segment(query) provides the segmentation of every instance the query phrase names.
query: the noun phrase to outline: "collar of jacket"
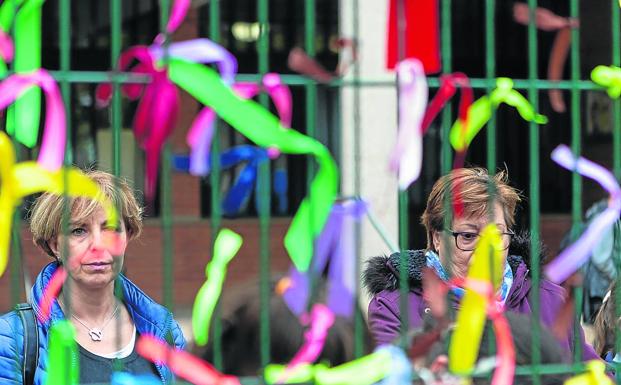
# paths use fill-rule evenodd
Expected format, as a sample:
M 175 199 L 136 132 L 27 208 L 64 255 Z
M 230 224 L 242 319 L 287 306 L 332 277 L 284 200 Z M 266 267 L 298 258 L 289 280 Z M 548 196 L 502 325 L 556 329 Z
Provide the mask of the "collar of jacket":
M 372 257 L 367 263 L 362 276 L 363 284 L 372 294 L 376 294 L 384 290 L 393 291 L 399 289 L 399 275 L 401 260 L 401 256 L 398 252 L 388 256 Z M 530 235 L 526 232 L 517 233 L 513 239 L 509 249 L 508 262 L 514 275 L 514 279 L 515 285 L 523 281 L 528 275 L 530 271 L 529 267 L 530 261 Z M 426 265 L 425 250 L 407 250 L 406 252 L 409 285 L 412 291 L 420 291 L 422 287 L 422 273 L 423 269 Z M 540 245 L 540 263 L 545 263 L 545 251 L 544 247 Z
M 116 282 L 122 287 L 123 297 L 123 301 L 127 306 L 137 330 L 141 334 L 147 333 L 164 340 L 166 334 L 170 329 L 173 319 L 172 313 L 165 308 L 154 301 L 125 276 L 120 274 Z M 38 305 L 43 297 L 43 291 L 48 284 L 53 274 L 60 265 L 56 262 L 51 262 L 42 269 L 35 282 L 32 289 L 32 293 L 33 307 L 36 313 L 40 315 L 40 310 Z M 53 301 L 50 319 L 42 325 L 47 329 L 54 323 L 65 318 L 64 314 L 57 301 Z

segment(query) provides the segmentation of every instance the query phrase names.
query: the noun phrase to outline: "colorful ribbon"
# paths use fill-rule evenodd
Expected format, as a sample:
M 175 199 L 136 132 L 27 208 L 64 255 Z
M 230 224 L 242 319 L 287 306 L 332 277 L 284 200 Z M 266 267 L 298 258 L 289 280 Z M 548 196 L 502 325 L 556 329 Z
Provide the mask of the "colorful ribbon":
M 278 382 L 283 382 L 296 367 L 302 364 L 308 364 L 314 362 L 320 355 L 325 344 L 329 328 L 334 324 L 335 316 L 328 307 L 319 303 L 312 306 L 311 315 L 305 314 L 301 317 L 301 323 L 306 324 L 310 323 L 310 328 L 304 334 L 304 343 L 287 366 L 282 377 Z
M 195 341 L 197 345 L 202 346 L 206 345 L 208 341 L 208 336 L 212 315 L 218 301 L 226 275 L 226 270 L 228 264 L 238 251 L 244 241 L 241 236 L 230 230 L 226 229 L 222 229 L 219 233 L 214 244 L 214 252 L 211 262 L 207 264 L 205 271 L 207 280 L 198 291 L 194 304 L 192 315 L 192 324 Z
M 209 107 L 205 107 L 199 113 L 192 124 L 187 136 L 187 143 L 191 147 L 190 170 L 191 175 L 205 176 L 209 172 L 209 168 L 205 160 L 209 158 L 209 152 L 213 136 L 213 126 L 215 119 L 215 112 Z M 263 79 L 263 86 L 274 103 L 279 114 L 281 122 L 285 127 L 291 127 L 292 111 L 292 97 L 288 86 L 284 85 L 281 80 L 279 75 L 272 73 L 265 75 Z M 245 99 L 250 99 L 257 95 L 261 90 L 261 86 L 254 83 L 238 83 L 232 86 L 236 93 L 241 97 Z
M 223 374 L 219 372 L 208 363 L 191 354 L 179 349 L 174 349 L 170 347 L 164 342 L 151 335 L 145 334 L 138 339 L 136 349 L 139 354 L 148 360 L 160 365 L 167 365 L 174 374 L 196 385 L 240 385 L 239 381 L 236 377 Z
M 605 373 L 606 366 L 604 361 L 593 360 L 586 363 L 587 370 L 585 373 L 577 375 L 569 379 L 565 380 L 564 385 L 613 385 L 615 382 Z
M 496 80 L 497 88 L 492 91 L 489 96 L 484 96 L 480 98 L 471 105 L 468 114 L 468 125 L 466 129 L 463 128 L 461 120 L 457 120 L 452 127 L 449 136 L 450 142 L 454 149 L 459 152 L 465 151 L 474 138 L 491 117 L 493 109 L 496 109 L 501 103 L 505 103 L 516 108 L 521 117 L 527 121 L 533 121 L 538 124 L 544 124 L 548 122 L 547 117 L 536 113 L 532 105 L 518 91 L 513 89 L 513 79 L 501 77 Z
M 52 171 L 56 170 L 62 166 L 64 158 L 66 135 L 66 123 L 64 105 L 57 85 L 53 78 L 44 70 L 38 70 L 28 74 L 19 74 L 13 75 L 0 83 L 0 109 L 4 109 L 10 104 L 15 101 L 14 106 L 18 103 L 22 106 L 27 105 L 30 101 L 29 97 L 21 100 L 20 95 L 25 95 L 33 85 L 39 86 L 44 91 L 46 98 L 46 113 L 44 130 L 38 162 L 43 168 Z M 16 134 L 16 138 L 23 143 L 20 138 L 20 134 Z M 20 132 L 22 127 L 28 127 L 28 125 L 20 126 Z M 20 111 L 21 107 L 15 111 Z M 37 133 L 38 131 L 38 121 L 37 123 Z
M 154 200 L 161 151 L 165 142 L 172 132 L 175 126 L 179 108 L 179 94 L 177 88 L 169 80 L 165 70 L 157 69 L 148 47 L 144 46 L 134 46 L 122 53 L 119 58 L 118 65 L 118 70 L 125 70 L 135 59 L 140 63 L 130 72 L 151 75 L 151 82 L 144 86 L 144 92 L 138 105 L 133 124 L 134 133 L 139 144 L 145 151 L 146 155 L 145 180 L 145 196 L 148 201 Z M 112 94 L 112 87 L 110 83 L 99 85 L 96 93 L 97 105 L 101 107 L 108 104 Z M 133 99 L 138 97 L 143 89 L 143 84 L 129 84 L 121 88 L 128 97 Z
M 43 0 L 16 0 L 14 1 L 4 1 L 0 7 L 0 27 L 6 34 L 13 28 L 15 54 L 13 62 L 13 71 L 18 74 L 23 74 L 38 70 L 41 66 L 41 24 Z M 15 137 L 18 141 L 31 149 L 36 145 L 38 137 L 41 103 L 41 90 L 35 87 L 29 87 L 8 110 L 6 124 L 7 133 Z M 0 75 L 6 75 L 7 69 L 5 62 L 0 61 Z M 59 151 L 64 150 L 64 146 Z
M 49 332 L 48 371 L 45 380 L 45 385 L 51 385 L 64 384 L 73 385 L 79 383 L 79 361 L 77 344 L 75 340 L 76 335 L 75 328 L 69 320 L 64 319 L 56 322 L 52 325 Z
M 43 296 L 38 306 L 40 312 L 36 313 L 39 320 L 43 324 L 47 322 L 50 316 L 52 304 L 57 297 L 67 276 L 66 270 L 62 266 L 57 268 L 43 292 Z
M 402 349 L 393 345 L 384 345 L 378 347 L 375 351 L 387 351 L 391 358 L 391 369 L 387 376 L 378 383 L 378 385 L 399 385 L 410 384 L 412 381 L 412 366 L 408 358 Z
M 544 272 L 550 280 L 556 283 L 561 283 L 580 267 L 589 257 L 594 246 L 600 239 L 603 233 L 612 226 L 614 222 L 618 219 L 621 212 L 621 188 L 612 173 L 603 167 L 582 157 L 575 157 L 570 149 L 564 145 L 559 145 L 552 153 L 552 159 L 561 166 L 569 170 L 574 171 L 599 183 L 610 195 L 607 208 L 596 217 L 577 241 L 566 248 L 551 262 L 545 267 Z
M 329 309 L 336 314 L 345 317 L 351 317 L 354 309 L 354 296 L 356 284 L 356 278 L 354 274 L 356 261 L 354 232 L 355 222 L 359 221 L 367 211 L 367 203 L 361 200 L 351 200 L 335 203 L 325 226 L 316 242 L 315 252 L 310 273 L 304 273 L 292 266 L 289 273 L 290 284 L 283 294 L 283 299 L 291 311 L 298 316 L 307 310 L 310 287 L 310 274 L 320 274 L 328 268 L 329 284 L 327 302 Z
M 244 168 L 242 169 L 234 183 L 225 196 L 222 205 L 224 214 L 230 216 L 237 214 L 247 202 L 254 186 L 258 184 L 258 169 L 260 164 L 268 160 L 268 151 L 259 147 L 248 145 L 241 145 L 232 148 L 220 154 L 220 164 L 223 169 L 231 168 L 238 165 L 243 162 L 247 162 Z M 175 169 L 184 172 L 188 172 L 191 167 L 191 162 L 190 157 L 182 155 L 175 155 L 173 158 L 173 165 Z M 210 160 L 209 158 L 202 162 L 209 166 Z M 257 203 L 257 208 L 261 207 Z M 275 185 L 277 180 L 274 180 Z
M 226 86 L 213 70 L 208 67 L 173 58 L 169 61 L 169 75 L 172 81 L 206 105 L 214 109 L 217 114 L 242 134 L 261 147 L 274 147 L 283 153 L 296 154 L 309 154 L 314 156 L 319 166 L 318 171 L 310 186 L 310 194 L 303 201 L 293 219 L 284 240 L 285 246 L 297 268 L 305 272 L 309 267 L 313 252 L 314 239 L 318 236 L 327 219 L 338 188 L 338 172 L 334 160 L 325 146 L 316 140 L 302 134 L 295 130 L 284 127 L 275 116 L 255 102 L 239 98 L 232 89 Z
M 440 87 L 426 110 L 424 118 L 421 126 L 423 135 L 427 131 L 431 123 L 446 104 L 455 94 L 457 90 L 457 86 L 461 87 L 461 95 L 459 105 L 458 117 L 463 127 L 468 127 L 468 112 L 473 100 L 473 92 L 468 78 L 464 73 L 456 72 L 455 73 L 442 75 L 440 77 Z
M 325 364 L 307 365 L 303 364 L 297 367 L 285 381 L 285 383 L 299 383 L 315 381 L 317 385 L 370 385 L 379 381 L 389 375 L 392 369 L 393 355 L 386 349 L 378 349 L 373 353 L 332 368 L 328 368 Z M 265 367 L 264 376 L 266 383 L 271 384 L 275 384 L 281 379 L 286 367 L 282 365 L 270 364 Z
M 170 35 L 177 29 L 184 19 L 191 4 L 191 0 L 174 0 L 171 12 L 166 28 L 166 34 Z M 156 44 L 164 44 L 166 36 L 161 33 L 156 36 L 155 41 Z
M 399 126 L 397 142 L 390 159 L 390 169 L 398 172 L 400 190 L 404 190 L 419 177 L 422 165 L 422 131 L 421 127 L 427 103 L 428 93 L 428 87 L 422 63 L 417 59 L 406 59 L 397 64 L 399 95 Z
M 591 74 L 591 78 L 593 82 L 603 87 L 605 87 L 610 98 L 617 99 L 621 94 L 621 68 L 614 66 L 609 66 L 599 65 L 592 70 Z
M 489 297 L 482 294 L 467 286 L 456 318 L 456 326 L 451 338 L 449 349 L 449 366 L 451 371 L 457 374 L 466 375 L 471 372 L 477 359 L 486 317 L 486 310 L 489 304 Z M 504 263 L 502 252 L 502 242 L 499 231 L 494 224 L 489 224 L 482 231 L 468 270 L 467 279 L 493 283 L 492 293 L 496 292 L 502 280 Z
M 83 196 L 99 201 L 106 212 L 109 224 L 116 227 L 118 215 L 114 206 L 100 191 L 98 187 L 92 180 L 76 169 L 60 169 L 56 171 L 51 171 L 44 169 L 37 163 L 30 161 L 15 164 L 15 153 L 11 141 L 6 134 L 0 132 L 0 188 L 0 277 L 5 272 L 8 261 L 10 239 L 13 216 L 13 210 L 20 204 L 23 197 L 39 192 L 48 192 L 56 194 L 66 194 L 70 196 Z M 64 184 L 65 176 L 69 184 Z

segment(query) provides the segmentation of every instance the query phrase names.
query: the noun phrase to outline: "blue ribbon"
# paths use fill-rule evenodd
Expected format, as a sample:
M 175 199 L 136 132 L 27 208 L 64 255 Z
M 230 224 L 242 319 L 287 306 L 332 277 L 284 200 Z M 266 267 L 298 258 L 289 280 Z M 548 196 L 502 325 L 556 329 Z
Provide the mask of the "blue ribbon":
M 236 215 L 246 204 L 254 186 L 258 184 L 257 174 L 259 165 L 269 159 L 266 150 L 257 146 L 247 145 L 240 145 L 231 148 L 220 154 L 220 165 L 222 169 L 227 169 L 238 165 L 246 161 L 246 166 L 242 169 L 234 183 L 225 196 L 222 203 L 223 213 L 226 215 Z M 279 200 L 279 210 L 286 211 L 287 200 L 286 199 L 287 187 L 286 170 L 282 170 L 274 175 L 274 191 L 278 194 Z M 185 172 L 189 172 L 190 166 L 190 156 L 186 155 L 173 155 L 173 167 L 178 171 Z M 206 161 L 209 171 L 211 168 L 209 157 Z M 260 211 L 260 206 L 257 201 L 256 208 Z M 258 194 L 254 198 L 258 200 Z M 272 206 L 270 201 L 268 207 Z

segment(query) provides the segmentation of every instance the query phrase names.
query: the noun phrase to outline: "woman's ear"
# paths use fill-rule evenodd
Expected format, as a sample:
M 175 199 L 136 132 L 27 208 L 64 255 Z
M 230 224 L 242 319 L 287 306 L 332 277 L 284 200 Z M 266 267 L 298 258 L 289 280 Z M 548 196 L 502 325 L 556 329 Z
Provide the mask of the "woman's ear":
M 57 238 L 54 238 L 46 242 L 49 249 L 54 255 L 54 257 L 58 260 L 60 260 L 60 256 L 58 248 L 58 242 Z
M 432 240 L 434 251 L 438 254 L 441 248 L 440 245 L 441 235 L 439 231 L 434 231 L 436 230 L 432 231 Z

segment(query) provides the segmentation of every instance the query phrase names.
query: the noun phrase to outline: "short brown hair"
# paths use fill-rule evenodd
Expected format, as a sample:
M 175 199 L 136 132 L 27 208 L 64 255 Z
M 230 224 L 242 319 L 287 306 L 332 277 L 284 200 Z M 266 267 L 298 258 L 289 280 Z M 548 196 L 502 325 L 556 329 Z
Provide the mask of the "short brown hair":
M 594 325 L 594 334 L 593 347 L 598 355 L 602 357 L 606 354 L 609 349 L 614 349 L 616 331 L 619 326 L 619 322 L 615 313 L 616 297 L 616 280 L 609 286 L 609 290 L 605 296 L 595 318 Z
M 507 226 L 511 229 L 515 223 L 514 215 L 517 204 L 521 200 L 518 191 L 509 185 L 506 171 L 501 171 L 491 176 L 486 169 L 477 167 L 475 168 L 462 168 L 453 170 L 436 181 L 428 198 L 426 208 L 421 218 L 421 223 L 425 226 L 427 235 L 427 248 L 433 251 L 433 232 L 442 230 L 444 226 L 444 218 L 446 214 L 445 199 L 450 190 L 450 198 L 462 202 L 465 216 L 478 216 L 487 214 L 488 205 L 491 200 L 490 191 L 494 192 L 493 201 L 498 202 L 502 205 Z
M 136 238 L 140 235 L 142 228 L 142 217 L 143 209 L 138 203 L 127 181 L 104 171 L 92 170 L 84 173 L 96 183 L 105 196 L 109 198 L 121 215 L 129 240 Z M 50 247 L 49 242 L 55 239 L 60 234 L 63 211 L 64 196 L 50 193 L 44 193 L 37 198 L 31 210 L 30 221 L 30 229 L 33 235 L 33 242 L 49 255 L 53 257 L 57 257 Z M 68 198 L 71 216 L 78 215 L 77 221 L 91 216 L 100 206 L 99 202 L 86 198 Z

